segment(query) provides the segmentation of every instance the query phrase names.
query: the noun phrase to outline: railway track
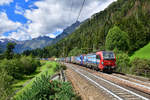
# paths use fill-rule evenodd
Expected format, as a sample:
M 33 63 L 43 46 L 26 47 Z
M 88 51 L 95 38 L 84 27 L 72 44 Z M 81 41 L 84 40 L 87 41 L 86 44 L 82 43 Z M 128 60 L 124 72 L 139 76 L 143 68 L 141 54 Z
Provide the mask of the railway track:
M 105 79 L 100 77 L 100 76 L 95 75 L 85 70 L 75 67 L 75 65 L 70 64 L 66 64 L 68 68 L 72 69 L 74 71 L 84 78 L 86 79 L 92 84 L 98 88 L 104 91 L 105 93 L 110 94 L 112 99 L 117 100 L 150 100 L 150 98 L 147 98 L 132 91 L 120 86 L 109 81 Z
M 148 80 L 141 80 L 134 78 L 136 77 L 133 78 L 125 75 L 117 74 L 113 73 L 115 74 L 111 74 L 115 77 L 122 78 L 123 79 L 131 81 L 142 84 L 143 85 L 150 87 L 150 81 Z

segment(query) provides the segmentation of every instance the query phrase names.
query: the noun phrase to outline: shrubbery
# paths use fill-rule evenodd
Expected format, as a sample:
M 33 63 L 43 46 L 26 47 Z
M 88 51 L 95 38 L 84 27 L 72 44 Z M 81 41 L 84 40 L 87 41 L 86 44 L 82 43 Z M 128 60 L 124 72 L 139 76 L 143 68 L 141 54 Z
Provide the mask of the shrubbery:
M 5 59 L 0 62 L 0 69 L 3 69 L 7 71 L 8 72 L 8 76 L 9 75 L 16 79 L 21 79 L 24 74 L 30 74 L 34 72 L 39 65 L 40 67 L 40 61 L 36 60 L 29 56 L 27 57 L 24 56 L 19 59 L 13 59 L 9 60 Z
M 23 56 L 25 57 L 21 57 L 20 61 L 22 64 L 22 72 L 25 74 L 30 74 L 34 72 L 39 65 L 40 67 L 40 61 L 38 60 L 36 60 L 29 56 L 27 57 Z
M 119 72 L 127 74 L 133 74 L 139 76 L 150 77 L 150 60 L 144 59 L 136 58 L 133 60 L 131 62 L 129 56 L 125 53 L 119 53 L 118 55 L 117 53 L 116 61 L 117 67 L 116 71 Z
M 59 64 L 55 67 L 54 71 L 56 72 L 62 70 L 66 70 L 68 68 L 63 64 Z
M 117 54 L 116 61 L 117 67 L 116 71 L 119 72 L 125 73 L 129 73 L 130 67 L 131 69 L 130 65 L 130 61 L 129 56 L 125 53 L 119 53 L 121 54 Z
M 23 55 L 23 57 L 11 59 L 7 60 L 9 59 L 0 60 L 0 100 L 6 100 L 10 99 L 11 94 L 12 96 L 13 91 L 11 86 L 14 82 L 15 79 L 22 79 L 24 75 L 33 73 L 36 69 L 39 65 L 40 67 L 40 61 L 32 58 L 33 57 L 27 56 L 29 57 L 24 57 Z
M 10 99 L 10 94 L 11 96 L 12 92 L 10 88 L 11 88 L 12 80 L 13 78 L 12 77 L 8 75 L 8 72 L 2 69 L 0 71 L 0 100 L 6 100 Z
M 75 95 L 73 90 L 71 84 L 67 82 L 53 81 L 50 82 L 50 75 L 47 71 L 43 73 L 34 80 L 31 86 L 33 88 L 28 88 L 24 89 L 24 91 L 23 92 L 19 94 L 14 97 L 14 100 L 81 100 L 80 98 Z
M 133 74 L 140 76 L 150 77 L 150 60 L 144 59 L 135 58 L 131 63 L 132 67 L 132 69 L 131 69 Z
M 9 73 L 7 74 L 13 77 L 13 78 L 18 79 L 22 78 L 22 69 L 21 71 L 22 67 L 21 69 L 22 65 L 21 63 L 18 59 L 14 59 L 10 60 L 5 59 L 1 61 L 0 65 L 0 69 L 3 69 L 7 71 Z

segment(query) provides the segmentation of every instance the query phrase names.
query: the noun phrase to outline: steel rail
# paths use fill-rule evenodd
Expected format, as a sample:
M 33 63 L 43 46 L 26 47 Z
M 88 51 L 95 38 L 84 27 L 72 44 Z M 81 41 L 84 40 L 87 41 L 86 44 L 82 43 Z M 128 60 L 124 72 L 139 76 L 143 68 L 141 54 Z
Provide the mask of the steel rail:
M 72 68 L 75 72 L 76 71 L 76 72 L 84 77 L 88 80 L 95 84 L 97 86 L 105 91 L 113 96 L 119 100 L 124 100 L 118 96 L 104 87 L 97 83 L 97 82 L 86 76 L 80 72 L 79 71 Z
M 120 100 L 123 100 L 123 98 L 121 98 L 117 95 L 111 91 L 100 85 L 98 83 L 87 76 L 84 74 L 80 72 L 82 72 L 86 73 L 96 78 L 97 79 L 101 80 L 107 83 L 120 89 L 126 91 L 126 92 L 131 94 L 144 100 L 149 100 L 149 99 L 138 94 L 124 88 L 120 86 L 109 81 L 97 76 L 92 74 L 89 72 L 82 69 L 76 68 L 76 69 L 72 67 L 70 68 L 72 69 L 78 73 L 79 74 L 86 78 L 86 79 L 90 81 L 100 88 L 101 88 L 116 98 Z

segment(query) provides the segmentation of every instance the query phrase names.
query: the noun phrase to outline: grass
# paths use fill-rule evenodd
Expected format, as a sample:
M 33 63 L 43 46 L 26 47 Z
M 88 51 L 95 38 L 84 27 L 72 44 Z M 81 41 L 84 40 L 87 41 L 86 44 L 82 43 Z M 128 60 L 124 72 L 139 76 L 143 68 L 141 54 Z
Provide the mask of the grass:
M 48 73 L 52 75 L 52 74 L 56 73 L 54 71 L 55 66 L 56 68 L 57 63 L 55 62 L 42 62 L 43 66 L 38 69 L 37 70 L 36 72 L 40 72 L 39 71 L 41 72 L 37 74 L 37 73 L 36 74 L 34 73 L 30 76 L 28 76 L 23 80 L 14 85 L 16 88 L 20 88 L 24 85 L 23 84 L 29 81 L 29 83 L 28 83 L 19 91 L 18 91 L 14 97 L 18 97 L 16 96 L 19 95 L 23 93 L 23 91 L 27 90 L 25 89 L 30 89 L 32 87 L 32 83 L 36 80 L 36 78 L 41 76 L 41 74 L 45 74 L 46 71 L 48 71 Z M 29 78 L 30 77 L 32 78 Z
M 142 48 L 136 51 L 130 58 L 132 60 L 137 57 L 138 58 L 146 59 L 150 59 L 150 43 L 148 44 Z
M 38 74 L 41 72 L 41 67 L 38 67 L 35 72 L 30 75 L 24 75 L 22 80 L 15 80 L 14 84 L 15 82 L 15 84 L 12 85 L 13 90 L 15 91 L 21 89 L 25 84 L 25 83 L 29 81 L 33 78 Z

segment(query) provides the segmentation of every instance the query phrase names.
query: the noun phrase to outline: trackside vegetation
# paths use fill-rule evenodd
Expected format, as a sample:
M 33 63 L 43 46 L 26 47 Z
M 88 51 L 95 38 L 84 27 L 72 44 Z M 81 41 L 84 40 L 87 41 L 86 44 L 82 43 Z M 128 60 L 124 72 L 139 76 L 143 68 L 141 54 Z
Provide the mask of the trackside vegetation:
M 13 89 L 12 85 L 16 83 L 18 80 L 22 80 L 24 77 L 25 76 L 35 72 L 36 68 L 40 66 L 40 62 L 37 60 L 36 60 L 29 56 L 27 57 L 23 56 L 19 58 L 8 59 L 0 60 L 0 81 L 1 79 L 0 85 L 1 83 L 0 88 L 0 98 L 1 96 L 0 100 L 3 100 L 10 99 L 11 95 L 13 95 Z M 24 63 L 25 62 L 27 63 Z
M 0 82 L 0 100 L 72 100 L 70 99 L 76 100 L 80 100 L 80 97 L 76 96 L 76 95 L 73 90 L 71 85 L 69 82 L 55 81 L 50 81 L 51 76 L 63 69 L 64 71 L 66 68 L 66 66 L 64 65 L 59 64 L 55 62 L 45 61 L 41 60 L 41 61 L 37 58 L 35 58 L 31 56 L 26 56 L 19 54 L 14 54 L 13 51 L 15 44 L 11 43 L 9 43 L 8 42 L 6 51 L 2 54 L 0 56 Z
M 61 65 L 56 64 L 58 63 L 52 62 L 46 62 L 46 64 L 42 67 L 45 67 L 43 71 L 40 73 L 34 78 L 21 90 L 17 93 L 16 94 L 13 99 L 16 100 L 70 100 L 74 98 L 76 100 L 78 98 L 73 91 L 71 84 L 67 82 L 54 81 L 50 81 L 51 74 L 52 76 L 56 71 L 60 71 L 57 69 L 61 69 Z
M 117 63 L 117 67 L 116 71 L 119 72 L 127 74 L 131 74 L 139 76 L 141 76 L 145 77 L 150 78 L 150 59 L 137 58 L 137 57 L 130 59 L 130 55 L 129 57 L 127 53 L 119 52 L 121 53 L 117 53 L 116 56 L 117 60 L 116 65 Z

